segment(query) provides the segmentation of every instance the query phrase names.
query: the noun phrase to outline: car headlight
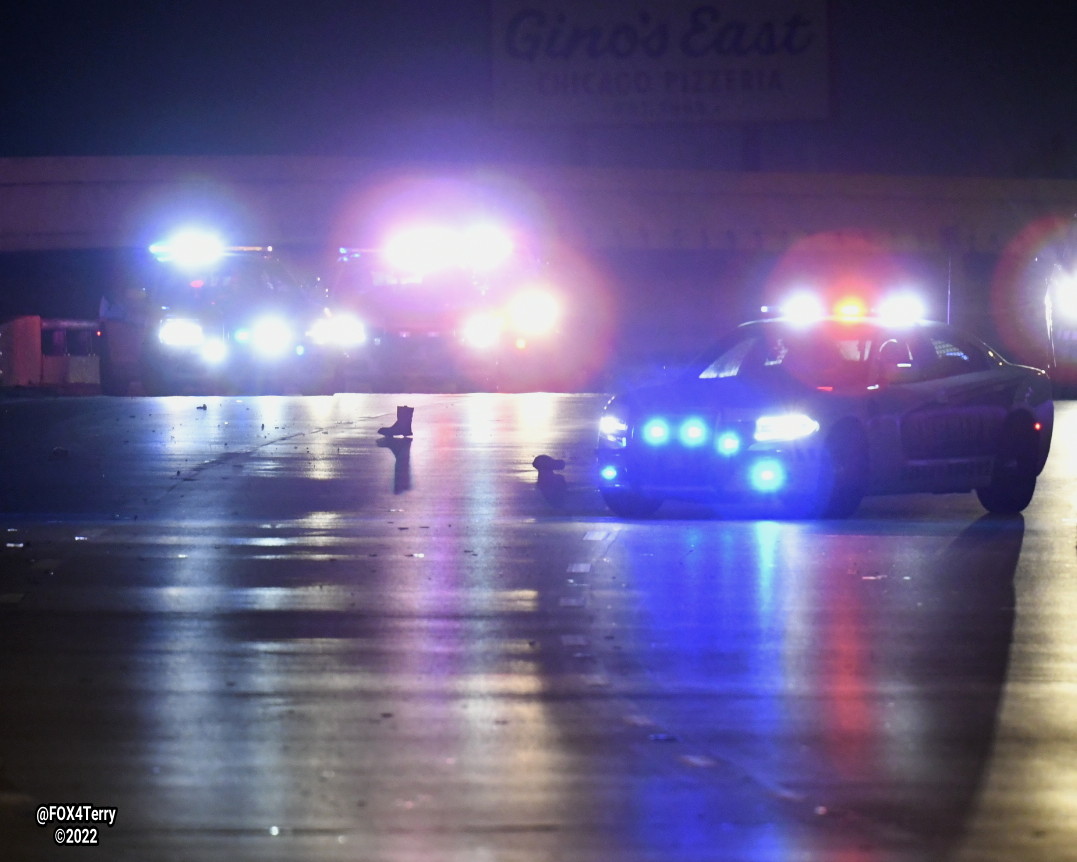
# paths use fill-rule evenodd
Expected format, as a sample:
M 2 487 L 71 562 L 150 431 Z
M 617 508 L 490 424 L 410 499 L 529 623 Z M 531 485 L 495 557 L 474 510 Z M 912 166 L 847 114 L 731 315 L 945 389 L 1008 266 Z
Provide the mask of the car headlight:
M 1054 289 L 1050 297 L 1055 315 L 1065 322 L 1072 322 L 1077 321 L 1077 277 L 1068 274 L 1064 276 L 1057 276 L 1054 280 Z
M 615 413 L 606 413 L 599 419 L 599 433 L 604 441 L 618 447 L 626 446 L 628 425 L 623 418 Z
M 816 420 L 802 413 L 787 413 L 783 414 L 761 416 L 756 419 L 754 438 L 756 442 L 787 442 L 802 439 L 810 436 L 818 431 L 820 426 Z
M 285 320 L 277 317 L 268 317 L 257 320 L 249 329 L 249 340 L 255 351 L 266 356 L 278 356 L 290 350 L 293 344 L 293 336 L 291 328 Z
M 500 339 L 502 328 L 502 321 L 497 315 L 489 313 L 479 313 L 472 316 L 465 322 L 462 332 L 463 340 L 473 347 L 480 349 L 488 349 L 496 345 Z
M 359 319 L 347 314 L 322 317 L 316 320 L 311 327 L 308 333 L 313 342 L 320 345 L 327 345 L 344 348 L 357 346 L 365 342 L 367 337 L 365 327 Z
M 218 365 L 222 363 L 227 359 L 228 353 L 228 348 L 226 343 L 222 339 L 216 338 L 212 338 L 205 341 L 201 346 L 201 355 L 203 360 L 210 365 Z
M 202 344 L 205 336 L 201 324 L 196 320 L 184 318 L 168 318 L 161 322 L 158 331 L 158 338 L 161 343 L 169 347 L 182 348 L 196 347 Z

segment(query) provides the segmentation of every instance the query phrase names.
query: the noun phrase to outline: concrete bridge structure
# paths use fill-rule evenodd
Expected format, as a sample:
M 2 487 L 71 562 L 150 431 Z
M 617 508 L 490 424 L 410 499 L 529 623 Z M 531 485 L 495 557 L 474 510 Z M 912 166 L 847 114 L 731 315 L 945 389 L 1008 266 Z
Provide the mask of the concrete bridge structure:
M 460 220 L 470 213 L 507 219 L 542 248 L 556 249 L 582 263 L 572 278 L 601 282 L 590 295 L 604 295 L 625 350 L 644 341 L 672 354 L 757 311 L 777 271 L 788 277 L 806 262 L 885 256 L 934 292 L 933 316 L 949 315 L 999 345 L 1035 362 L 1042 343 L 1043 295 L 1030 268 L 1038 255 L 1076 255 L 1077 181 L 818 174 L 734 173 L 569 166 L 390 164 L 360 159 L 307 157 L 146 157 L 0 158 L 0 258 L 85 250 L 142 249 L 187 221 L 213 226 L 231 243 L 303 247 L 326 260 L 337 246 L 375 246 L 386 224 L 411 214 Z M 24 272 L 0 274 L 0 293 L 7 312 L 37 313 L 35 297 L 66 295 L 62 281 L 80 282 L 80 274 L 64 273 L 51 288 Z M 84 316 L 100 294 L 96 286 L 85 286 L 81 308 L 47 313 Z
M 371 243 L 378 215 L 406 200 L 417 206 L 431 205 L 434 187 L 458 202 L 470 195 L 489 209 L 505 211 L 585 249 L 711 249 L 780 251 L 809 236 L 826 235 L 832 243 L 867 234 L 895 250 L 1002 252 L 1015 237 L 1040 219 L 1072 217 L 1077 210 L 1077 181 L 812 174 L 737 173 L 585 167 L 390 165 L 359 159 L 304 157 L 146 157 L 57 157 L 0 159 L 0 251 L 140 246 L 157 238 L 156 233 L 182 218 L 217 219 L 247 241 L 262 240 L 286 243 Z

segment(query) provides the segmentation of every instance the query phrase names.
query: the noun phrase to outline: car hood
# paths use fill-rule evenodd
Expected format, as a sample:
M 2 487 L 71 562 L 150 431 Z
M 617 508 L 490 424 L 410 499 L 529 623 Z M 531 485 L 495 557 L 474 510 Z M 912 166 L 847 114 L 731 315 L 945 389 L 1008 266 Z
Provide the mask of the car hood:
M 782 408 L 804 403 L 810 396 L 819 394 L 813 389 L 783 375 L 775 375 L 774 379 L 763 382 L 755 380 L 748 381 L 741 378 L 695 379 L 644 387 L 617 397 L 613 401 L 630 407 L 633 411 L 654 412 L 682 412 L 686 410 L 710 412 L 741 408 Z

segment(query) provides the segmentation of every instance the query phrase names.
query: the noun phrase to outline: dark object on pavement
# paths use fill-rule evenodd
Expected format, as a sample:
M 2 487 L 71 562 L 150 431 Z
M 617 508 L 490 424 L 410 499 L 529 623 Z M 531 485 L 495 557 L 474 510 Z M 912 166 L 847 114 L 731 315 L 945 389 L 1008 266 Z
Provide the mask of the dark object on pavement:
M 538 456 L 533 460 L 532 465 L 540 474 L 546 471 L 552 471 L 563 470 L 566 462 L 562 459 L 556 459 L 544 454 Z
M 397 406 L 397 421 L 391 426 L 379 428 L 378 433 L 384 436 L 393 437 L 397 436 L 412 437 L 412 420 L 414 412 L 414 407 L 406 406 Z
M 412 441 L 410 437 L 397 438 L 391 437 L 385 437 L 377 441 L 376 445 L 380 448 L 388 449 L 394 454 L 395 460 L 393 490 L 394 494 L 399 494 L 411 489 L 410 452 Z

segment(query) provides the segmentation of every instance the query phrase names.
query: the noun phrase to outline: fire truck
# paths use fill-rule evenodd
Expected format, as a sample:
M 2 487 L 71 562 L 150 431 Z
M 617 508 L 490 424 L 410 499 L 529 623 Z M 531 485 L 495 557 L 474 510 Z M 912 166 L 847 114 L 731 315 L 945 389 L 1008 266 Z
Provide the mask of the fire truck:
M 367 336 L 361 323 L 351 315 L 336 315 L 325 307 L 324 292 L 300 280 L 270 246 L 227 246 L 218 236 L 202 231 L 187 231 L 149 247 L 153 262 L 142 284 L 120 296 L 102 299 L 101 328 L 104 345 L 101 360 L 102 391 L 119 395 L 139 386 L 148 395 L 221 393 L 332 392 L 337 387 L 339 370 L 362 348 Z
M 503 227 L 489 223 L 462 224 L 418 223 L 390 233 L 377 247 L 339 248 L 335 270 L 326 290 L 331 303 L 362 320 L 367 336 L 367 350 L 352 367 L 351 373 L 368 376 L 373 388 L 381 390 L 514 390 L 563 388 L 573 352 L 568 345 L 574 321 L 554 266 Z

